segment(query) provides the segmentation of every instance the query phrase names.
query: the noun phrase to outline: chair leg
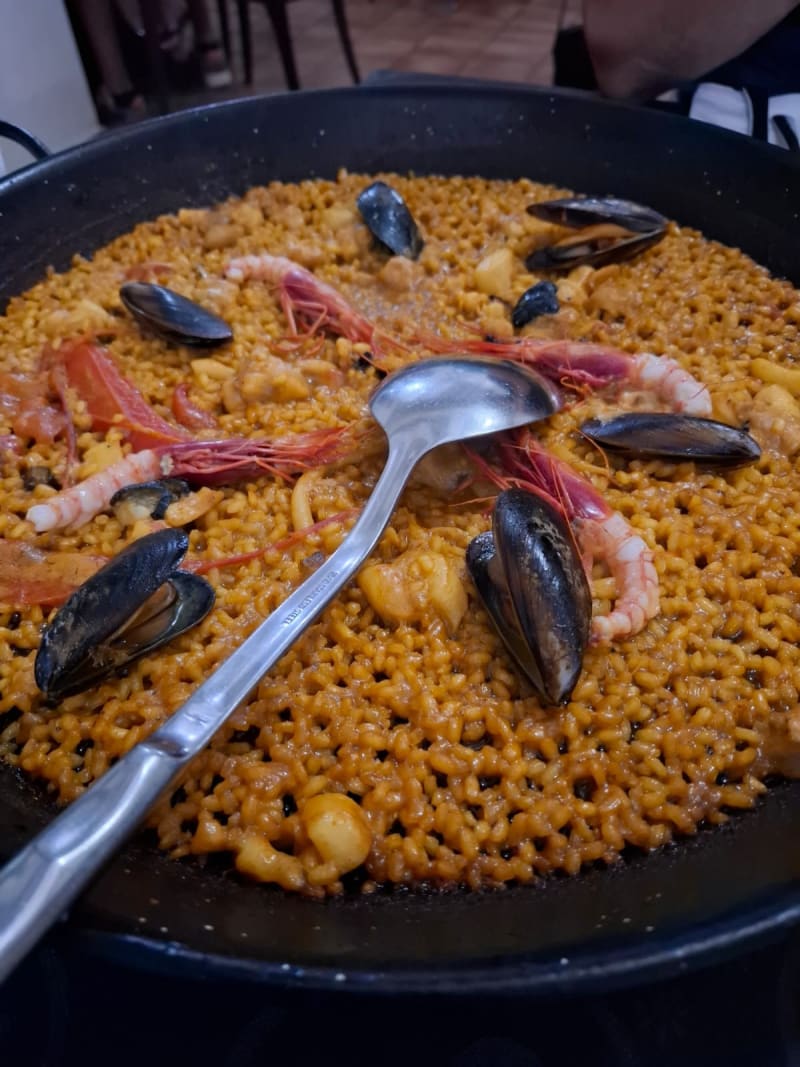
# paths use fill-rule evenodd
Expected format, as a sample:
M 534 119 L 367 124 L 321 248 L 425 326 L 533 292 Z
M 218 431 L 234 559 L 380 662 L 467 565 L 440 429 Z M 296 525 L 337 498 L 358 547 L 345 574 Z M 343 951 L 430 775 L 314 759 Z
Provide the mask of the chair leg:
M 224 51 L 229 64 L 232 62 L 231 49 L 230 31 L 227 6 L 227 0 L 218 0 L 218 16 L 220 29 Z
M 350 36 L 346 15 L 344 0 L 332 0 L 333 11 L 342 46 L 354 83 L 360 83 L 360 76 Z
M 249 0 L 237 0 L 237 7 L 243 56 L 245 76 L 245 84 L 251 85 L 253 80 L 252 38 L 249 11 Z
M 300 88 L 291 38 L 290 29 L 286 8 L 286 0 L 263 0 L 272 24 L 280 53 L 288 89 L 295 90 Z

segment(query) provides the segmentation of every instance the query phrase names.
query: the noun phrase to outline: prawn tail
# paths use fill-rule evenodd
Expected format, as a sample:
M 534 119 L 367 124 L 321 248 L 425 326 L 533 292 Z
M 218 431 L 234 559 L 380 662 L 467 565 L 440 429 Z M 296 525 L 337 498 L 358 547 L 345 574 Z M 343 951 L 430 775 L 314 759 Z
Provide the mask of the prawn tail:
M 693 416 L 708 417 L 712 412 L 712 403 L 708 388 L 672 358 L 664 356 L 657 356 L 651 353 L 642 353 L 634 358 L 631 378 L 634 386 L 652 391 L 674 411 Z
M 586 559 L 604 562 L 616 585 L 616 598 L 612 609 L 608 614 L 595 616 L 592 621 L 590 641 L 592 645 L 607 645 L 616 640 L 631 637 L 642 631 L 648 622 L 658 614 L 660 604 L 659 583 L 652 552 L 643 540 L 619 513 L 612 512 L 603 522 L 583 521 L 579 528 L 579 540 Z
M 58 529 L 81 526 L 107 507 L 116 491 L 128 485 L 157 478 L 162 474 L 160 455 L 154 450 L 143 450 L 128 456 L 78 483 L 57 493 L 45 501 L 29 508 L 25 518 L 32 523 L 37 533 Z

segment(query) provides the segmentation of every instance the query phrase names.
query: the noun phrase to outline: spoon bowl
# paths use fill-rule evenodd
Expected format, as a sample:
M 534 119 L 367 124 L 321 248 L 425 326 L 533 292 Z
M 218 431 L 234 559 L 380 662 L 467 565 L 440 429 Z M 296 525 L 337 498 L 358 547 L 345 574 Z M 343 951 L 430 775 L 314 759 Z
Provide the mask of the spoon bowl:
M 458 356 L 420 361 L 400 369 L 385 379 L 373 394 L 369 405 L 372 414 L 390 440 L 390 445 L 400 438 L 409 438 L 426 451 L 445 443 L 472 438 L 510 429 L 546 418 L 560 409 L 562 403 L 556 388 L 538 373 L 508 361 L 494 358 Z
M 352 577 L 380 539 L 414 465 L 429 451 L 441 444 L 510 429 L 548 417 L 561 406 L 557 391 L 531 370 L 491 358 L 456 357 L 420 361 L 396 372 L 379 386 L 369 403 L 373 414 L 388 436 L 388 460 L 354 528 L 332 555 L 276 609 L 155 733 L 135 746 L 0 871 L 0 978 L 1 982 L 80 893 L 93 876 L 143 820 L 154 803 L 204 747 L 260 680 Z

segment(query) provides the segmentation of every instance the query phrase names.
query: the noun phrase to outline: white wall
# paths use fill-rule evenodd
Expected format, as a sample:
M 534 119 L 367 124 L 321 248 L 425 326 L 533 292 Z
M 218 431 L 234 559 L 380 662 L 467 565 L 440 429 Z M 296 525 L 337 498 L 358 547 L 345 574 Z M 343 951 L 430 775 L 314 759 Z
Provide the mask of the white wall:
M 23 126 L 39 137 L 54 151 L 84 141 L 99 131 L 99 126 L 69 21 L 61 0 L 0 0 L 0 118 Z M 31 161 L 29 153 L 0 138 L 0 172 L 14 169 Z

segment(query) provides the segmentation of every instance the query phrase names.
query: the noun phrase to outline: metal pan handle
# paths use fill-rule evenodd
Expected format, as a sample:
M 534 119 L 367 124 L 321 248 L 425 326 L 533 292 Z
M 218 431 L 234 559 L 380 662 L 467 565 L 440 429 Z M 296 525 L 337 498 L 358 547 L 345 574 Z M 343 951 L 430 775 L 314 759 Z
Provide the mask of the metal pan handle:
M 25 129 L 9 122 L 0 119 L 0 137 L 10 140 L 27 150 L 37 161 L 48 157 L 51 153 L 49 149 L 42 141 Z

